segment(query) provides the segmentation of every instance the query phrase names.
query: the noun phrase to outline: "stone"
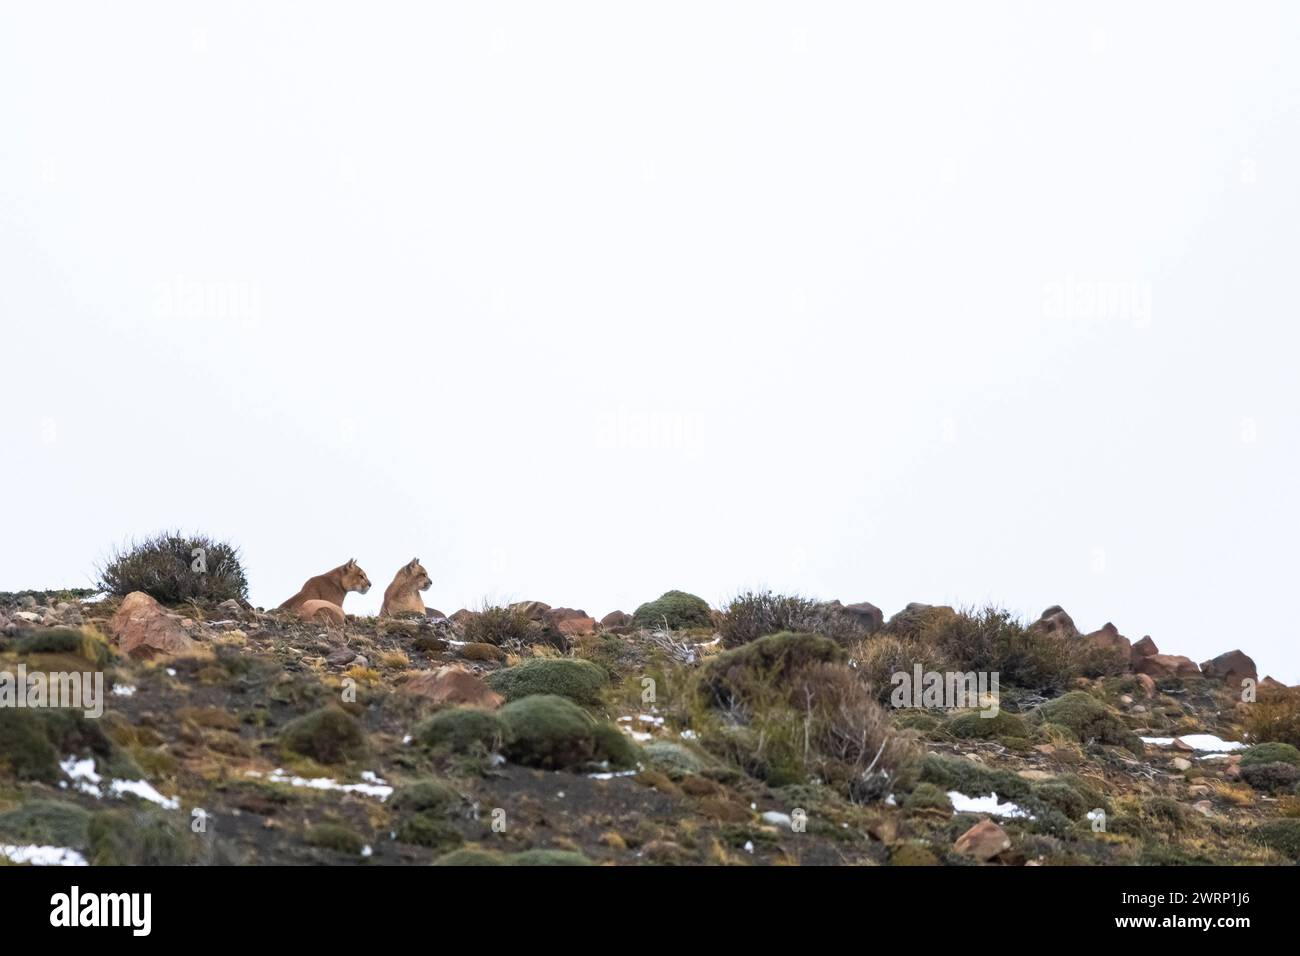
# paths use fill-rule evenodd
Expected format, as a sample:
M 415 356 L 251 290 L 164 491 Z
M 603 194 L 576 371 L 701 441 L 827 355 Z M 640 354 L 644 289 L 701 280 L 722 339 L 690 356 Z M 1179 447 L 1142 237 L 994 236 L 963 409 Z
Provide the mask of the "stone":
M 1176 770 L 1180 772 L 1184 772 L 1188 770 L 1193 766 L 1191 761 L 1182 757 L 1175 757 L 1171 762 L 1171 766 Z
M 1093 649 L 1101 651 L 1112 651 L 1122 655 L 1125 660 L 1131 660 L 1131 643 L 1128 638 L 1122 635 L 1112 623 L 1107 622 L 1102 628 L 1085 636 L 1083 640 Z
M 843 612 L 850 615 L 870 633 L 880 630 L 884 625 L 884 617 L 881 609 L 866 601 L 846 605 L 842 608 Z
M 421 698 L 437 707 L 450 706 L 467 706 L 494 711 L 504 703 L 504 698 L 489 687 L 482 679 L 464 668 L 448 665 L 437 670 L 417 673 L 401 685 L 402 693 Z
M 1131 645 L 1131 662 L 1135 670 L 1140 658 L 1153 656 L 1159 653 L 1158 649 L 1155 643 L 1149 635 L 1144 637 Z
M 150 659 L 158 656 L 191 653 L 199 646 L 181 624 L 179 615 L 169 613 L 151 596 L 138 590 L 127 595 L 109 623 L 109 629 L 124 654 L 137 659 Z
M 988 818 L 984 818 L 956 839 L 953 850 L 962 855 L 971 857 L 981 862 L 987 862 L 1011 847 L 1011 840 L 1000 826 Z
M 1196 676 L 1200 674 L 1200 669 L 1197 664 L 1185 656 L 1175 655 L 1154 654 L 1137 659 L 1134 663 L 1134 670 L 1141 674 L 1146 674 L 1154 678 L 1179 677 Z
M 631 626 L 632 618 L 630 614 L 620 610 L 615 610 L 604 616 L 600 621 L 601 626 L 608 628 Z
M 1079 632 L 1072 619 L 1060 606 L 1053 606 L 1046 609 L 1037 621 L 1030 626 L 1031 631 L 1062 637 L 1075 638 L 1080 636 Z
M 1154 679 L 1149 674 L 1139 673 L 1136 676 L 1136 682 L 1146 698 L 1154 698 L 1156 694 L 1156 687 Z
M 1255 662 L 1247 655 L 1239 649 L 1226 652 L 1200 665 L 1202 673 L 1211 678 L 1220 679 L 1235 687 L 1239 687 L 1244 679 L 1256 680 L 1258 676 Z

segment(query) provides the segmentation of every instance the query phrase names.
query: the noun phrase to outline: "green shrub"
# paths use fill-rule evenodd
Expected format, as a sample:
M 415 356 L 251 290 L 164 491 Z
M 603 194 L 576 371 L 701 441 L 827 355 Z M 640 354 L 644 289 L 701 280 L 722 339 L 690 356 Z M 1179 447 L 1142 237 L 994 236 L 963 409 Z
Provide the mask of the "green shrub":
M 126 756 L 118 751 L 104 734 L 98 722 L 87 718 L 79 711 L 59 709 L 34 709 L 1 707 L 0 712 L 0 771 L 21 780 L 37 780 L 54 784 L 63 778 L 59 763 L 67 755 L 94 756 L 101 765 L 100 769 L 120 769 L 124 777 L 134 769 L 134 777 L 140 774 Z
M 308 845 L 350 855 L 359 855 L 364 847 L 364 840 L 358 833 L 346 825 L 331 823 L 323 823 L 311 826 L 304 835 L 304 842 Z
M 914 841 L 909 841 L 895 846 L 891 852 L 888 865 L 895 866 L 938 866 L 940 862 L 932 850 L 921 843 Z
M 54 628 L 37 631 L 23 636 L 14 642 L 13 650 L 22 655 L 38 654 L 69 654 L 82 657 L 101 669 L 109 658 L 109 650 L 106 644 L 77 629 L 71 628 Z
M 548 769 L 562 769 L 605 760 L 615 767 L 630 766 L 629 750 L 614 739 L 610 731 L 623 737 L 616 728 L 601 730 L 598 722 L 567 698 L 554 695 L 531 695 L 509 703 L 499 713 L 507 729 L 505 752 L 508 758 L 520 764 Z
M 500 866 L 507 865 L 505 857 L 497 851 L 484 849 L 477 847 L 465 847 L 442 856 L 433 861 L 432 865 L 439 866 Z
M 1072 820 L 1078 820 L 1091 810 L 1095 808 L 1095 804 L 1090 804 L 1079 790 L 1064 781 L 1053 780 L 1040 782 L 1033 791 L 1038 798 Z
M 919 782 L 913 790 L 904 800 L 902 805 L 904 813 L 908 815 L 915 815 L 921 813 L 940 813 L 946 816 L 951 815 L 953 808 L 950 800 L 945 791 L 935 784 L 927 782 Z
M 940 616 L 924 631 L 924 635 L 942 655 L 951 661 L 956 671 L 998 672 L 1000 684 L 1047 691 L 1064 687 L 1075 674 L 1075 650 L 1066 638 L 1028 630 L 1007 611 L 990 606 L 974 613 L 966 612 Z
M 659 628 L 666 627 L 670 629 L 705 628 L 711 627 L 713 622 L 709 605 L 702 599 L 685 591 L 667 591 L 657 599 L 640 605 L 633 614 L 633 626 L 641 628 Z
M 984 796 L 995 793 L 1003 800 L 1009 799 L 1018 802 L 1032 796 L 1032 787 L 1030 783 L 1016 774 L 1007 771 L 993 770 L 966 758 L 951 757 L 939 754 L 928 754 L 921 760 L 920 781 L 934 784 L 946 792 L 957 791 L 969 797 Z
M 1251 832 L 1250 839 L 1257 844 L 1271 849 L 1295 861 L 1300 862 L 1300 819 L 1289 818 L 1270 821 L 1256 826 Z
M 161 812 L 151 809 L 102 811 L 93 815 L 88 828 L 90 861 L 94 866 L 184 865 L 192 861 L 193 851 L 184 831 Z
M 90 813 L 76 805 L 56 800 L 36 799 L 0 815 L 0 842 L 56 846 L 84 850 L 88 846 Z
M 1286 763 L 1300 768 L 1300 750 L 1289 744 L 1278 742 L 1266 742 L 1251 747 L 1242 753 L 1240 764 L 1243 767 L 1276 763 Z
M 1074 691 L 1043 704 L 1039 711 L 1044 723 L 1058 724 L 1069 729 L 1081 743 L 1095 742 L 1100 744 L 1122 746 L 1140 755 L 1143 751 L 1141 741 L 1102 702 L 1084 691 Z
M 966 739 L 991 739 L 999 737 L 1013 737 L 1024 738 L 1028 736 L 1029 732 L 1024 722 L 1019 716 L 1003 711 L 998 711 L 995 715 L 985 717 L 981 712 L 964 713 L 953 718 L 948 724 L 947 729 L 955 737 Z
M 593 865 L 590 859 L 578 852 L 549 849 L 533 849 L 514 854 L 509 859 L 509 864 L 515 866 L 586 866 Z
M 229 599 L 247 600 L 248 585 L 237 548 L 202 535 L 186 536 L 177 531 L 161 534 L 117 552 L 99 572 L 98 589 L 121 598 L 134 591 L 143 591 L 165 605 L 189 601 L 217 602 Z
M 832 639 L 817 635 L 784 632 L 766 636 L 720 654 L 707 661 L 701 670 L 700 688 L 716 706 L 729 707 L 737 704 L 761 686 L 784 682 L 798 670 L 814 663 L 842 662 L 847 655 Z
M 674 741 L 664 740 L 651 740 L 642 745 L 641 752 L 651 767 L 674 779 L 680 779 L 686 776 L 701 774 L 712 762 L 685 745 Z
M 486 682 L 509 701 L 515 701 L 530 695 L 554 695 L 564 697 L 587 706 L 600 705 L 602 691 L 608 683 L 608 676 L 602 668 L 590 661 L 574 658 L 532 658 L 517 665 L 492 673 Z
M 1300 688 L 1272 687 L 1259 687 L 1256 702 L 1249 707 L 1245 722 L 1245 728 L 1251 740 L 1281 742 L 1300 747 Z
M 430 812 L 446 815 L 461 804 L 461 797 L 454 787 L 440 779 L 428 778 L 398 788 L 391 797 L 390 805 L 395 811 L 418 813 Z
M 339 764 L 364 756 L 367 751 L 366 735 L 358 720 L 335 706 L 327 706 L 297 718 L 285 725 L 280 734 L 280 745 L 287 751 L 311 758 L 323 764 Z
M 432 748 L 449 750 L 454 753 L 476 753 L 491 752 L 500 748 L 505 728 L 499 717 L 493 713 L 472 707 L 456 707 L 436 712 L 417 726 L 414 736 L 422 743 Z

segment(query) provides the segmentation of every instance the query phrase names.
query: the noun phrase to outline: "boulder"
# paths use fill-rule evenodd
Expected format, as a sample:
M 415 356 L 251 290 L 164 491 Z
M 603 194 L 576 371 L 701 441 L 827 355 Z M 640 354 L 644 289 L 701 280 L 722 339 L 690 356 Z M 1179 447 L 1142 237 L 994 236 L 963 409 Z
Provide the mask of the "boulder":
M 632 622 L 631 615 L 620 610 L 615 610 L 606 615 L 600 620 L 600 624 L 604 627 L 609 628 L 630 626 Z
M 1100 629 L 1088 634 L 1083 638 L 1093 649 L 1105 651 L 1116 651 L 1121 653 L 1126 660 L 1131 659 L 1131 644 L 1130 640 L 1118 632 L 1117 628 L 1112 623 L 1108 622 Z
M 1139 658 L 1134 664 L 1134 671 L 1140 674 L 1146 674 L 1154 678 L 1198 676 L 1200 672 L 1198 665 L 1186 656 L 1155 654 Z
M 449 619 L 456 627 L 464 627 L 467 622 L 473 617 L 473 613 L 467 609 L 463 608 L 450 615 Z
M 450 706 L 468 706 L 493 711 L 502 705 L 504 698 L 493 690 L 478 676 L 463 668 L 449 665 L 436 670 L 417 673 L 401 685 L 402 693 L 425 700 L 437 707 Z
M 954 849 L 957 853 L 971 857 L 981 862 L 986 862 L 1011 847 L 1011 842 L 1004 830 L 990 819 L 985 818 L 958 837 L 954 844 Z
M 552 610 L 550 606 L 540 601 L 526 601 L 514 603 L 509 606 L 511 610 L 521 612 L 527 619 L 542 623 L 548 623 L 547 614 Z M 564 611 L 568 609 L 558 609 Z
M 1201 671 L 1208 677 L 1219 679 L 1239 688 L 1243 679 L 1257 680 L 1258 676 L 1256 665 L 1250 657 L 1238 649 L 1221 654 L 1211 660 L 1204 662 L 1200 665 Z
M 870 633 L 880 630 L 884 625 L 883 611 L 869 602 L 858 602 L 843 606 L 843 611 L 857 620 Z
M 180 616 L 169 612 L 147 593 L 136 591 L 127 595 L 109 623 L 109 629 L 122 652 L 135 659 L 149 659 L 157 656 L 190 653 L 197 649 L 197 643 L 191 638 L 182 625 Z
M 915 635 L 929 627 L 943 623 L 947 619 L 955 617 L 957 613 L 949 606 L 936 606 L 912 601 L 889 619 L 886 625 L 887 630 L 903 635 Z
M 1131 654 L 1131 663 L 1136 671 L 1139 659 L 1146 657 L 1157 655 L 1159 652 L 1155 642 L 1148 636 L 1144 636 L 1142 639 L 1132 645 Z
M 1259 683 L 1259 688 L 1267 688 L 1271 690 L 1283 690 L 1288 686 L 1270 676 L 1265 676 Z
M 588 635 L 594 633 L 597 627 L 595 619 L 587 615 L 585 611 L 567 608 L 554 608 L 544 613 L 545 621 L 565 635 L 570 636 Z
M 1078 638 L 1080 634 L 1071 617 L 1059 606 L 1053 606 L 1046 609 L 1037 621 L 1030 626 L 1030 630 L 1034 632 L 1069 638 Z
M 1136 674 L 1136 682 L 1141 689 L 1145 697 L 1150 698 L 1154 698 L 1156 691 L 1156 687 L 1154 679 L 1150 675 L 1143 673 Z

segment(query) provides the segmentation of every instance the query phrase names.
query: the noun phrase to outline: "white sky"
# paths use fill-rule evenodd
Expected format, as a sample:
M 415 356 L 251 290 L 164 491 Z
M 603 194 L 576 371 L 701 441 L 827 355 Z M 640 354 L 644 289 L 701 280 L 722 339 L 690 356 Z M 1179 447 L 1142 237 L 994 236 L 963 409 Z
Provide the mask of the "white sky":
M 1300 248 L 1300 6 L 1289 4 L 706 3 L 238 4 L 4 2 L 0 19 L 0 410 L 4 523 L 0 589 L 85 585 L 112 544 L 168 527 L 205 531 L 243 546 L 255 604 L 276 605 L 314 574 L 356 556 L 377 586 L 346 608 L 373 612 L 398 565 L 419 555 L 435 580 L 426 602 L 446 612 L 492 599 L 537 599 L 603 614 L 681 587 L 717 603 L 753 584 L 881 605 L 997 602 L 1029 616 L 1060 602 L 1086 630 L 1106 622 L 1198 660 L 1240 646 L 1279 679 L 1300 682 L 1300 655 L 1290 611 L 1298 564 L 1297 252 Z

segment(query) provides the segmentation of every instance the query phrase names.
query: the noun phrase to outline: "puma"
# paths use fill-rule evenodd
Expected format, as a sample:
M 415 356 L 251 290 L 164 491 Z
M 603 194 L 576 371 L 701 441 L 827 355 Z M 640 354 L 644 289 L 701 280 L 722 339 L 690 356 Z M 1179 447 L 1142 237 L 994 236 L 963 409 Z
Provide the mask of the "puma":
M 389 617 L 401 614 L 414 613 L 424 616 L 427 611 L 419 592 L 427 590 L 431 587 L 431 579 L 416 557 L 411 562 L 399 569 L 384 594 L 381 616 Z
M 305 602 L 296 609 L 299 616 L 304 620 L 324 624 L 328 627 L 342 627 L 345 623 L 345 616 L 342 608 L 331 602 L 318 599 L 313 599 Z
M 364 594 L 369 590 L 371 583 L 367 575 L 357 564 L 354 558 L 345 564 L 320 575 L 308 579 L 298 593 L 281 604 L 280 609 L 298 611 L 307 601 L 322 600 L 342 608 L 344 599 L 349 590 Z

